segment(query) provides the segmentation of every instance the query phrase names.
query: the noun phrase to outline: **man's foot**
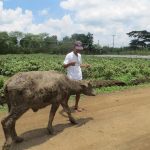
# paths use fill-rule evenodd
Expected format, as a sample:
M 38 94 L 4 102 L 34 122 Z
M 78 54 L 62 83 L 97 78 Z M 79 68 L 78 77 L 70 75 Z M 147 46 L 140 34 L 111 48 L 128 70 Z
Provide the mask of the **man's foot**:
M 81 112 L 85 110 L 84 108 L 74 107 L 75 111 L 77 112 Z

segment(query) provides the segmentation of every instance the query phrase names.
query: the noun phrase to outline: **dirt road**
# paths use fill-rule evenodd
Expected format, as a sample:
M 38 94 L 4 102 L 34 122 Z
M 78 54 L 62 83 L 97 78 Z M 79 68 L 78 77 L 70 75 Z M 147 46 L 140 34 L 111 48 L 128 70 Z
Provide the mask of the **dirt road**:
M 71 150 L 150 150 L 150 87 L 146 87 L 144 88 L 132 89 L 114 93 L 97 95 L 96 97 L 83 97 L 80 105 L 86 109 L 82 112 L 74 113 L 78 121 L 78 125 L 71 125 L 68 120 L 69 119 L 65 117 L 65 113 L 60 110 L 62 110 L 61 106 L 57 113 L 54 122 L 54 128 L 56 132 L 53 136 L 47 134 L 47 130 L 45 128 L 47 125 L 49 111 L 49 107 L 46 108 L 36 113 L 29 111 L 20 118 L 17 123 L 17 128 L 18 134 L 25 138 L 24 142 L 20 144 L 12 144 L 11 150 Z M 0 148 L 4 141 L 3 131 L 0 126 Z M 2 112 L 0 115 L 0 119 L 7 114 Z M 70 106 L 72 106 L 74 101 L 70 101 Z

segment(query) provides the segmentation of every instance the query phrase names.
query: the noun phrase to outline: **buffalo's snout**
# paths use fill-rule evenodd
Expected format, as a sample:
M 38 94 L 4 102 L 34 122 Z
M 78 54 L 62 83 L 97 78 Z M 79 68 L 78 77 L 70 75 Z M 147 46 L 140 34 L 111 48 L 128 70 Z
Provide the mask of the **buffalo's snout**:
M 90 96 L 96 96 L 96 94 L 93 90 L 89 95 Z

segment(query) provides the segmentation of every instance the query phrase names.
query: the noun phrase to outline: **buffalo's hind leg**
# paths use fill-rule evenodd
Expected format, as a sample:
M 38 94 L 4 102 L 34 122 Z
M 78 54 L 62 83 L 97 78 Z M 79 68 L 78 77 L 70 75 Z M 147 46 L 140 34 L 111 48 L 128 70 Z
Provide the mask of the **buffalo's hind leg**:
M 20 110 L 19 108 L 15 114 L 14 118 L 14 122 L 12 124 L 12 131 L 11 136 L 12 134 L 12 139 L 13 141 L 18 143 L 23 141 L 23 138 L 22 138 L 18 136 L 17 135 L 15 127 L 16 121 L 18 119 L 30 108 L 24 106 L 22 107 L 20 107 Z
M 23 138 L 18 136 L 17 135 L 15 127 L 16 122 L 17 121 L 13 122 L 12 127 L 12 133 L 13 139 L 12 137 L 13 141 L 15 141 L 17 143 L 19 143 L 23 141 Z
M 52 125 L 53 119 L 54 121 L 54 117 L 58 108 L 60 104 L 59 103 L 55 103 L 53 104 L 52 104 L 49 117 L 48 127 L 47 128 L 49 133 L 52 134 L 54 133 Z
M 1 122 L 5 136 L 6 141 L 5 142 L 3 149 L 5 150 L 9 149 L 10 146 L 12 141 L 16 142 L 20 142 L 24 140 L 23 139 L 17 136 L 17 134 L 15 128 L 15 124 L 17 119 L 21 117 L 21 115 L 25 113 L 28 109 L 27 107 L 19 107 L 17 108 L 12 109 L 14 108 L 12 108 L 8 116 L 1 121 Z

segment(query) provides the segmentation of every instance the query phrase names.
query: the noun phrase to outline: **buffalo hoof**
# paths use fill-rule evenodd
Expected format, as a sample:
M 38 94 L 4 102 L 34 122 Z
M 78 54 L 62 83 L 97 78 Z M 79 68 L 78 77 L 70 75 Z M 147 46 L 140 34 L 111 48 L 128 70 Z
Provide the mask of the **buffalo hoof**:
M 11 144 L 9 144 L 5 143 L 2 148 L 2 150 L 10 150 Z
M 68 119 L 70 120 L 69 121 L 73 124 L 78 124 L 76 120 L 72 117 Z
M 52 127 L 47 127 L 48 133 L 52 135 L 54 134 L 54 131 Z
M 9 137 L 4 144 L 2 148 L 2 150 L 10 150 L 11 145 L 12 141 L 13 140 Z
M 17 143 L 19 143 L 23 142 L 24 139 L 20 137 L 16 136 L 18 137 L 15 137 L 14 141 Z

